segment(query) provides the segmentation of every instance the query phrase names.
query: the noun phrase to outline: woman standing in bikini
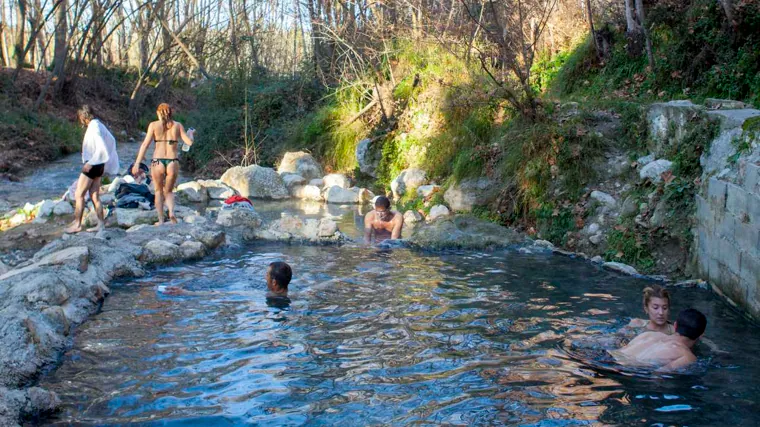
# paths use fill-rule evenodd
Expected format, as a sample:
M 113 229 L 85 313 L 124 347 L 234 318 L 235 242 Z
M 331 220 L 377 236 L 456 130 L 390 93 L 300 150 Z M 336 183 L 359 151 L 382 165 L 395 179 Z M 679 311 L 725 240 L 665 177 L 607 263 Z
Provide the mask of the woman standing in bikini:
M 178 143 L 180 138 L 191 147 L 193 143 L 193 129 L 187 134 L 182 124 L 173 120 L 171 107 L 165 103 L 161 103 L 157 109 L 158 120 L 150 123 L 132 170 L 133 177 L 142 173 L 139 167 L 146 154 L 148 148 L 154 140 L 156 144 L 151 163 L 151 174 L 153 179 L 155 191 L 155 205 L 158 215 L 158 221 L 156 225 L 164 224 L 164 203 L 166 204 L 169 214 L 169 220 L 173 223 L 177 222 L 174 212 L 174 199 L 173 190 L 179 174 Z

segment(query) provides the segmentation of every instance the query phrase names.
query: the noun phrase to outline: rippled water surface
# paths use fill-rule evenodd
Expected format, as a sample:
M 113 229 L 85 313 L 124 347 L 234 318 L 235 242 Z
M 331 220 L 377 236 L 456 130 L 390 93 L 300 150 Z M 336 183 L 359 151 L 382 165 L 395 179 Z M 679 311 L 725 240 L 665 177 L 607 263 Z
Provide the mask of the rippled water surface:
M 667 379 L 626 375 L 594 367 L 571 358 L 565 350 L 564 338 L 611 331 L 640 312 L 639 294 L 647 282 L 616 275 L 580 261 L 549 255 L 528 255 L 511 252 L 476 253 L 470 252 L 424 253 L 401 249 L 386 250 L 362 247 L 305 247 L 268 244 L 228 250 L 201 262 L 158 270 L 139 280 L 114 284 L 102 311 L 76 331 L 73 348 L 65 355 L 61 368 L 42 380 L 42 385 L 59 393 L 65 408 L 49 422 L 68 424 L 172 423 L 190 425 L 260 424 L 265 425 L 522 425 L 555 426 L 618 424 L 667 425 L 759 425 L 760 342 L 757 329 L 706 290 L 674 290 L 674 312 L 691 305 L 703 311 L 709 318 L 707 334 L 728 356 L 700 346 L 697 351 L 702 361 L 694 373 Z M 263 278 L 267 263 L 283 259 L 295 267 L 289 302 L 267 300 Z M 161 285 L 177 285 L 201 294 L 171 297 L 156 291 Z

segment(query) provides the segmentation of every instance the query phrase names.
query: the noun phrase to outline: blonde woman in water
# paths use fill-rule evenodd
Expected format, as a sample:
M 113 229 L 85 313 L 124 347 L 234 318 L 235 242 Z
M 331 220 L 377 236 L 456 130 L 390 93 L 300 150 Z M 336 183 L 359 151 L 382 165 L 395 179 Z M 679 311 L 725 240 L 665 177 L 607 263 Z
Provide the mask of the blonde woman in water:
M 173 189 L 179 175 L 179 164 L 178 155 L 180 138 L 190 147 L 193 143 L 194 130 L 186 132 L 182 124 L 173 120 L 172 115 L 172 109 L 167 103 L 161 103 L 157 109 L 158 120 L 151 123 L 148 127 L 145 138 L 141 146 L 132 170 L 132 175 L 136 176 L 141 173 L 139 166 L 145 157 L 147 151 L 152 142 L 156 142 L 151 163 L 151 173 L 155 190 L 155 205 L 158 215 L 158 221 L 155 225 L 162 225 L 164 221 L 164 203 L 168 207 L 169 219 L 172 223 L 178 223 L 174 214 L 174 198 Z

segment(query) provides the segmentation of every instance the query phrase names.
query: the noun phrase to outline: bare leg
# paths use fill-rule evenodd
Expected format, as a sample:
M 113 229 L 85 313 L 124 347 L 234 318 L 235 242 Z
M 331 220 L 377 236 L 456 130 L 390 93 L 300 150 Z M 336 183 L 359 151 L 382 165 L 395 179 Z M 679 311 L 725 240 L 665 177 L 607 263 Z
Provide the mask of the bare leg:
M 170 222 L 177 224 L 177 221 L 174 212 L 174 206 L 175 208 L 173 189 L 177 179 L 179 170 L 178 162 L 172 162 L 166 169 L 166 178 L 164 188 L 164 192 L 165 202 L 168 209 Z
M 81 225 L 85 204 L 85 195 L 89 189 L 92 182 L 92 180 L 83 174 L 80 174 L 77 186 L 75 197 L 76 204 L 75 205 L 75 214 L 73 222 L 63 231 L 67 233 L 76 233 L 81 231 Z
M 152 165 L 151 170 L 155 191 L 155 206 L 158 217 L 158 222 L 154 225 L 162 225 L 164 221 L 164 198 L 165 176 L 166 172 L 164 166 L 160 163 L 156 163 Z
M 105 228 L 104 217 L 104 213 L 102 205 L 99 197 L 99 193 L 101 184 L 102 177 L 98 177 L 92 181 L 89 189 L 89 193 L 94 206 L 97 217 L 98 222 L 97 226 L 89 229 L 86 231 L 99 231 Z

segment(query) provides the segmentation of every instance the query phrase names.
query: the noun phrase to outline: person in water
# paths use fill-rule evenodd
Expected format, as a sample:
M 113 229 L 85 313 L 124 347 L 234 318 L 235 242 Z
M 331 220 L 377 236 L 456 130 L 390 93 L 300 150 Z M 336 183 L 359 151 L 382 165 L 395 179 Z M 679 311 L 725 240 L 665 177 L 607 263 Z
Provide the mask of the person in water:
M 265 279 L 267 287 L 267 299 L 274 298 L 287 298 L 288 292 L 288 286 L 292 278 L 292 269 L 288 263 L 280 261 L 270 263 L 265 274 Z M 189 291 L 177 286 L 158 287 L 160 292 L 171 295 L 206 295 L 222 293 L 217 291 Z M 226 294 L 234 292 L 223 292 Z
M 638 334 L 650 331 L 660 332 L 671 336 L 675 331 L 674 327 L 669 321 L 670 307 L 671 297 L 668 291 L 660 286 L 646 287 L 643 292 L 643 304 L 644 310 L 649 319 L 632 319 L 627 327 L 634 330 Z
M 404 221 L 403 216 L 399 212 L 391 210 L 391 204 L 389 199 L 383 195 L 376 198 L 374 205 L 375 209 L 366 214 L 364 223 L 365 231 L 365 243 L 372 243 L 373 233 L 375 241 L 387 239 L 400 239 Z
M 145 138 L 141 146 L 132 170 L 132 175 L 136 176 L 141 173 L 139 166 L 144 158 L 148 148 L 152 142 L 156 143 L 151 164 L 151 175 L 154 183 L 155 193 L 155 205 L 158 216 L 158 221 L 155 225 L 162 225 L 164 221 L 164 203 L 168 207 L 169 219 L 172 223 L 178 223 L 174 214 L 174 200 L 173 189 L 179 175 L 178 142 L 181 138 L 188 146 L 192 146 L 194 137 L 192 129 L 188 134 L 181 123 L 174 121 L 172 116 L 173 112 L 171 107 L 165 103 L 158 105 L 157 112 L 158 120 L 151 123 L 148 127 Z
M 610 353 L 618 362 L 624 365 L 642 365 L 654 367 L 661 371 L 673 371 L 687 366 L 698 360 L 691 350 L 704 332 L 706 327 L 706 317 L 697 310 L 690 308 L 680 312 L 674 326 L 675 334 L 670 335 L 660 332 L 650 331 L 640 334 L 624 347 Z
M 117 152 L 115 139 L 109 130 L 96 116 L 93 109 L 88 105 L 83 105 L 78 111 L 77 116 L 79 123 L 87 129 L 83 138 L 82 153 L 83 166 L 78 179 L 74 196 L 75 202 L 75 209 L 74 220 L 64 231 L 68 233 L 76 233 L 82 230 L 81 224 L 85 205 L 85 196 L 88 192 L 93 203 L 98 222 L 97 226 L 87 231 L 97 231 L 104 228 L 104 212 L 99 196 L 102 178 L 104 174 L 117 174 L 119 169 L 119 160 Z

